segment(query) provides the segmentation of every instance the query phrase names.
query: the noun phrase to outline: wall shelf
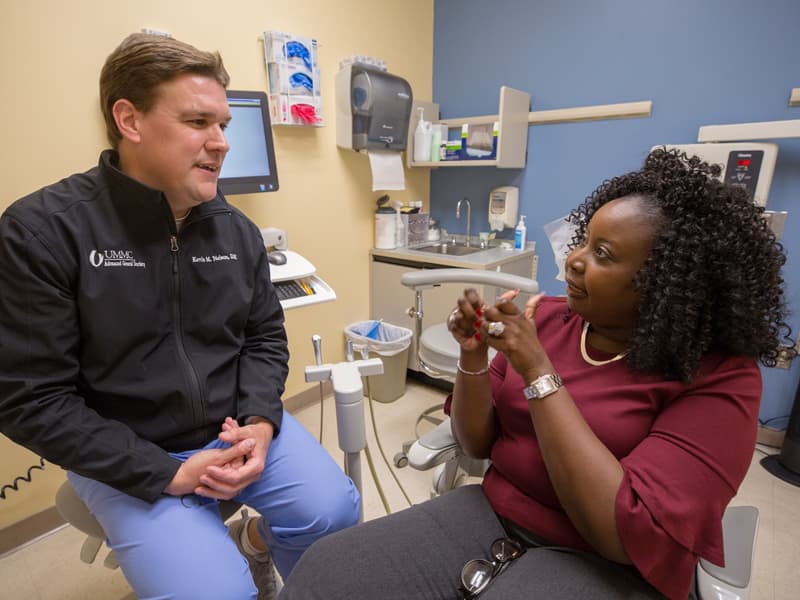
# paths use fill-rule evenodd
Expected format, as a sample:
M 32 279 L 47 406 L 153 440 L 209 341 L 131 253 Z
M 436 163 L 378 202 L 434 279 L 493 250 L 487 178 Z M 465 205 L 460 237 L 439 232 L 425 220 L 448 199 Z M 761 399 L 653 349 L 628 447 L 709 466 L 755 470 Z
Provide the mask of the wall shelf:
M 450 119 L 439 119 L 439 104 L 414 100 L 408 133 L 409 147 L 406 154 L 407 167 L 426 167 L 430 168 L 449 167 L 491 166 L 499 168 L 524 168 L 527 150 L 528 126 L 573 122 L 646 117 L 652 114 L 652 100 L 536 111 L 529 112 L 530 94 L 504 86 L 500 89 L 499 114 Z M 445 124 L 450 128 L 459 128 L 465 124 L 482 124 L 498 122 L 497 159 L 490 160 L 413 161 L 413 134 L 419 119 L 419 108 L 423 108 L 423 118 L 434 123 Z M 800 89 L 796 89 L 797 100 L 800 104 Z
M 526 159 L 528 130 L 528 118 L 530 106 L 530 95 L 526 93 L 503 85 L 500 90 L 498 115 L 489 115 L 450 119 L 439 119 L 439 104 L 422 101 L 414 101 L 409 125 L 408 138 L 409 142 L 406 157 L 407 167 L 450 167 L 493 166 L 499 168 L 524 168 Z M 497 151 L 495 160 L 468 160 L 430 161 L 418 162 L 413 160 L 413 144 L 414 134 L 419 118 L 419 108 L 423 108 L 423 118 L 427 121 L 446 125 L 450 128 L 460 128 L 465 124 L 491 124 L 498 121 Z

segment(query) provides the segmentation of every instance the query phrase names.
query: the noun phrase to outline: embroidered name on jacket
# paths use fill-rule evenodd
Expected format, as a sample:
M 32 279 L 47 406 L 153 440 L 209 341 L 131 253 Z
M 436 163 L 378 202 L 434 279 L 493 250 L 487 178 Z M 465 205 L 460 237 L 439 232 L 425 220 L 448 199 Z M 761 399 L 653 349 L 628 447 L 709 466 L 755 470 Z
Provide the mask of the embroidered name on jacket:
M 238 260 L 238 257 L 236 253 L 231 253 L 227 254 L 219 254 L 203 256 L 191 256 L 192 263 L 208 263 L 233 260 L 234 261 Z
M 125 267 L 146 268 L 146 262 L 136 260 L 132 250 L 92 250 L 89 255 L 89 262 L 94 268 L 107 267 Z

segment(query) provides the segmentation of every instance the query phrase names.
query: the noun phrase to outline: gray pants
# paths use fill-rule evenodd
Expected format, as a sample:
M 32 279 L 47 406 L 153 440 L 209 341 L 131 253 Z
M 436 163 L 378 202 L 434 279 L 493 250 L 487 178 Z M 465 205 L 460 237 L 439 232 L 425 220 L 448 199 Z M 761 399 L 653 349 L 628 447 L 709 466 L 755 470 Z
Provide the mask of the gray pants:
M 386 517 L 380 518 L 330 535 L 314 543 L 300 559 L 279 596 L 279 600 L 456 600 L 462 597 L 459 591 L 461 569 L 468 560 L 475 558 L 490 559 L 489 550 L 494 539 L 505 537 L 506 533 L 478 485 L 460 487 L 439 497 Z M 662 599 L 661 595 L 632 569 L 606 560 L 594 554 L 554 547 L 533 547 L 494 579 L 480 596 L 480 600 L 492 600 L 521 598 L 603 600 L 623 598 L 627 600 Z

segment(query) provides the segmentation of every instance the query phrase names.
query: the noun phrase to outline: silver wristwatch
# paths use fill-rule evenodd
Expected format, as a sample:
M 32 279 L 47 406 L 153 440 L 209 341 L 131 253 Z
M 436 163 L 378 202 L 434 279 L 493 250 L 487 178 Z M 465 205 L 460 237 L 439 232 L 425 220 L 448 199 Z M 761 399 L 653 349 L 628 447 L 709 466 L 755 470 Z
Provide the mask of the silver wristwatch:
M 539 377 L 528 385 L 523 388 L 523 394 L 528 401 L 535 399 L 540 399 L 556 392 L 562 385 L 562 379 L 556 374 L 547 374 Z

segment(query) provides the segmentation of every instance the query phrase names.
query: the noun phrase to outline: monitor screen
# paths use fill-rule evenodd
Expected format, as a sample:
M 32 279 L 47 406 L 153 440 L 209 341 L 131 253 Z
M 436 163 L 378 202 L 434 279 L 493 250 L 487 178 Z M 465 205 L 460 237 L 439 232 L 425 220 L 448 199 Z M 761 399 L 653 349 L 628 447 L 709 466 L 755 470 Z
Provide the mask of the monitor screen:
M 268 102 L 266 93 L 258 91 L 244 91 L 226 90 L 228 101 L 232 119 L 224 133 L 230 148 L 222 167 L 219 179 L 219 187 L 225 195 L 278 191 L 278 182 Z

